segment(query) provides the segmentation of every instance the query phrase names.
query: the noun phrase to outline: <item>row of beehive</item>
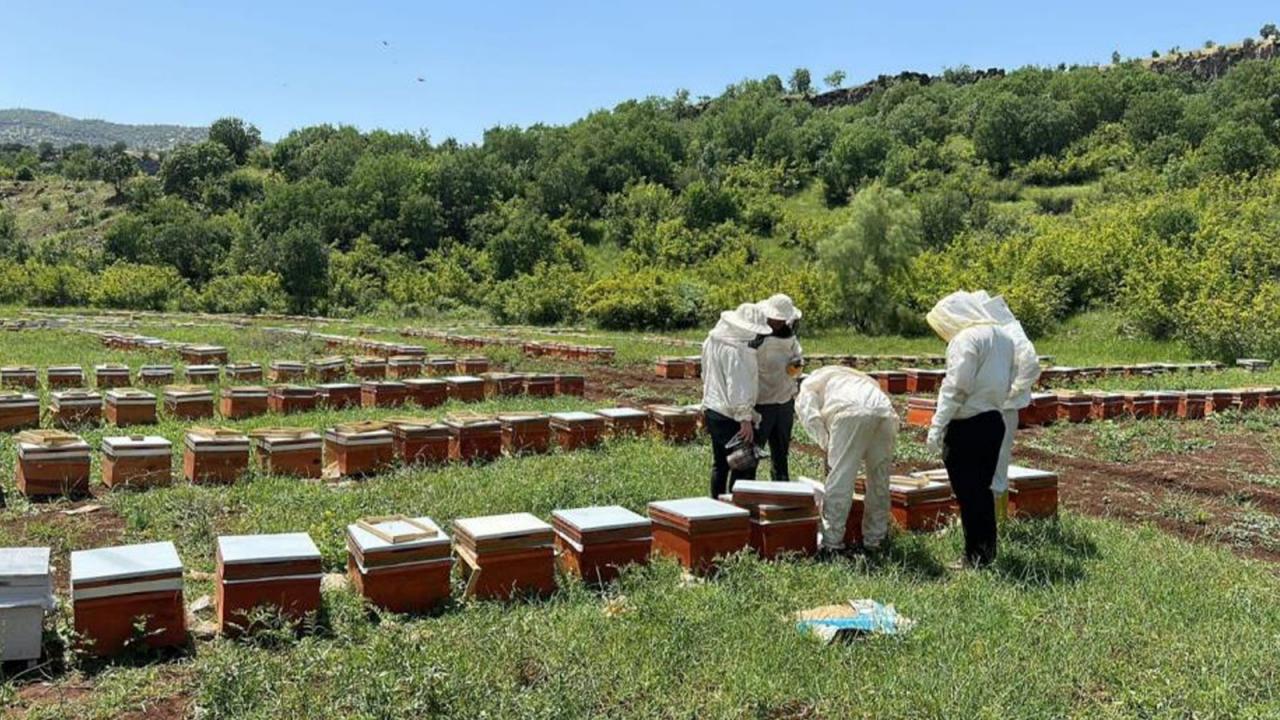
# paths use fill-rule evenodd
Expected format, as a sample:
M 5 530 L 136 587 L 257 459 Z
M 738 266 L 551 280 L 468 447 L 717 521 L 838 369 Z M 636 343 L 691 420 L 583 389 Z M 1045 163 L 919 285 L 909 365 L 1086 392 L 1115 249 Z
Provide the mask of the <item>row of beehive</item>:
M 402 335 L 409 337 L 423 337 L 439 341 L 454 346 L 468 348 L 478 348 L 493 346 L 519 347 L 527 357 L 551 357 L 564 360 L 585 361 L 611 361 L 616 355 L 615 348 L 608 346 L 542 341 L 523 340 L 516 338 L 464 335 L 442 331 L 406 328 L 400 331 Z
M 1075 423 L 1122 418 L 1138 418 L 1201 419 L 1209 415 L 1230 411 L 1250 411 L 1258 409 L 1280 409 L 1280 387 L 1249 388 L 1206 390 L 1112 392 L 1102 391 L 1061 391 L 1054 393 L 1033 393 L 1030 406 L 1019 411 L 1019 427 L 1030 427 L 1050 424 L 1059 420 Z M 925 427 L 931 423 L 937 400 L 931 397 L 914 397 L 907 400 L 907 424 Z
M 595 446 L 604 438 L 641 435 L 652 429 L 669 442 L 686 442 L 696 438 L 699 414 L 689 407 L 652 406 L 646 410 L 614 407 L 593 412 L 514 412 L 495 415 L 451 414 L 440 420 L 412 417 L 342 424 L 318 433 L 306 428 L 264 428 L 245 433 L 231 429 L 191 428 L 183 441 L 183 479 L 193 483 L 232 483 L 247 474 L 251 461 L 251 449 L 256 450 L 257 466 L 263 473 L 304 477 L 358 477 L 384 472 L 397 465 L 485 461 L 501 456 L 548 452 L 557 447 L 569 451 Z M 18 491 L 31 498 L 87 495 L 90 489 L 91 447 L 78 436 L 59 430 L 25 431 L 16 437 L 18 447 L 15 477 Z M 126 487 L 143 488 L 172 483 L 172 443 L 160 436 L 133 435 L 102 438 L 102 483 L 108 488 Z
M 557 588 L 556 570 L 591 583 L 607 583 L 628 565 L 645 564 L 653 553 L 674 558 L 691 572 L 713 571 L 719 558 L 748 548 L 769 560 L 790 554 L 811 555 L 817 551 L 823 485 L 809 480 L 795 483 L 740 481 L 721 499 L 691 498 L 650 502 L 645 517 L 617 505 L 554 510 L 550 524 L 526 512 L 455 520 L 452 539 L 431 518 L 396 516 L 362 519 L 346 527 L 347 574 L 354 588 L 371 604 L 390 612 L 425 613 L 440 607 L 452 597 L 451 575 L 456 559 L 463 564 L 465 598 L 505 600 L 518 595 L 547 596 Z M 186 636 L 182 562 L 171 542 L 76 551 L 71 554 L 71 603 L 78 640 L 88 649 L 106 656 L 119 652 L 143 624 L 141 639 L 152 648 L 184 644 Z M 232 636 L 248 630 L 270 615 L 295 624 L 319 609 L 323 566 L 319 550 L 305 532 L 261 535 L 220 536 L 216 541 L 215 608 L 219 630 Z M 46 548 L 0 549 L 0 593 L 7 588 L 22 600 L 4 605 L 7 659 L 37 658 L 44 610 L 53 607 Z M 944 470 L 891 480 L 894 523 L 910 531 L 927 531 L 941 526 L 955 511 Z M 1015 467 L 1011 469 L 1012 505 L 1021 515 L 1040 516 L 1056 512 L 1056 474 Z M 858 497 L 847 521 L 849 542 L 858 541 L 862 508 Z

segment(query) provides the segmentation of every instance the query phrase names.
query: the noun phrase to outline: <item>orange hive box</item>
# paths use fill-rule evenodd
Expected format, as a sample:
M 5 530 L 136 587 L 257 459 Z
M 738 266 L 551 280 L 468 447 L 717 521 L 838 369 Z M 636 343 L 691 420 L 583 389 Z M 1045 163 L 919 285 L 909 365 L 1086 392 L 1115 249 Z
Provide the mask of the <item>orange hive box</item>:
M 172 445 L 165 437 L 134 435 L 130 436 L 108 436 L 102 438 L 101 451 L 102 455 L 101 470 L 103 484 L 110 489 L 121 487 L 146 489 L 151 487 L 166 486 L 172 483 Z
M 308 615 L 319 611 L 322 568 L 321 554 L 307 533 L 284 533 L 278 534 L 219 536 L 217 542 L 215 601 L 219 631 L 232 636 L 252 631 L 255 611 L 275 612 L 282 619 L 298 624 Z
M 702 360 L 700 355 L 691 355 L 684 358 L 686 365 L 686 370 L 688 377 L 695 378 L 702 378 Z
M 957 507 L 944 469 L 904 476 L 890 476 L 891 515 L 895 523 L 906 530 L 920 532 L 932 531 L 943 527 L 956 515 Z M 855 492 L 865 495 L 865 478 L 859 477 L 855 484 Z
M 141 389 L 125 388 L 112 388 L 105 393 L 105 412 L 108 422 L 120 427 L 135 425 L 155 424 L 157 420 L 157 397 L 152 393 Z
M 919 427 L 930 427 L 936 410 L 936 398 L 930 397 L 910 397 L 907 402 L 906 421 L 907 425 Z
M 426 613 L 446 603 L 450 596 L 450 575 L 453 563 L 450 539 L 430 517 L 409 518 L 402 516 L 363 519 L 347 526 L 346 535 L 348 576 L 358 592 L 372 604 L 384 610 L 400 613 Z
M 457 363 L 453 358 L 440 356 L 434 356 L 427 359 L 424 365 L 425 369 L 433 376 L 443 376 L 455 374 L 457 370 Z
M 100 364 L 94 366 L 95 384 L 99 389 L 126 387 L 131 384 L 130 371 L 127 365 L 119 364 Z
M 347 371 L 345 358 L 338 356 L 331 356 L 310 361 L 310 370 L 313 378 L 322 383 L 334 383 L 345 377 Z
M 418 378 L 408 378 L 403 381 L 407 388 L 409 400 L 423 408 L 435 407 L 444 404 L 448 399 L 448 385 L 443 380 L 435 378 Z
M 555 395 L 555 376 L 547 374 L 528 373 L 524 375 L 524 393 L 532 397 L 551 397 Z
M 711 572 L 716 568 L 715 558 L 739 551 L 748 546 L 750 538 L 750 515 L 747 510 L 728 503 L 704 497 L 650 502 L 648 506 L 648 514 L 652 522 L 653 550 L 657 553 L 674 557 L 687 569 L 701 573 Z
M 214 407 L 212 391 L 204 387 L 187 385 L 166 387 L 163 392 L 163 399 L 166 412 L 173 417 L 188 420 L 212 417 L 214 413 Z
M 204 364 L 226 364 L 228 360 L 228 352 L 226 348 L 218 345 L 197 345 L 183 346 L 178 352 L 185 363 Z
M 388 468 L 393 464 L 395 456 L 394 436 L 385 422 L 361 422 L 338 425 L 325 431 L 324 438 L 326 464 L 330 475 L 338 477 L 364 476 L 378 473 Z
M 423 359 L 415 356 L 397 355 L 393 355 L 388 360 L 388 375 L 393 378 L 415 378 L 421 376 L 423 369 Z
M 300 382 L 306 378 L 306 366 L 303 362 L 292 360 L 274 360 L 269 364 L 268 375 L 269 382 L 283 384 Z
M 365 380 L 370 380 L 385 379 L 387 372 L 387 363 L 385 359 L 372 356 L 362 356 L 352 359 L 352 373 L 358 378 Z
M 655 370 L 656 377 L 667 379 L 683 379 L 692 375 L 687 362 L 684 358 L 676 357 L 661 357 L 656 361 Z
M 316 386 L 318 405 L 332 409 L 341 409 L 351 407 L 360 407 L 362 401 L 360 385 L 349 383 L 323 383 Z
M 322 473 L 322 439 L 320 435 L 310 430 L 297 428 L 265 428 L 252 431 L 248 434 L 254 439 L 258 466 L 264 473 L 307 478 L 319 478 Z
M 220 390 L 220 415 L 226 419 L 238 419 L 257 416 L 267 413 L 269 406 L 269 392 L 267 388 L 259 386 L 248 385 L 235 387 L 225 387 Z
M 527 513 L 499 515 L 459 519 L 454 521 L 455 552 L 469 572 L 464 596 L 469 598 L 506 600 L 518 595 L 548 596 L 556 589 L 555 575 L 554 532 L 552 526 Z
M 1261 407 L 1267 409 L 1275 409 L 1280 408 L 1280 387 L 1267 387 L 1262 389 Z
M 623 407 L 617 407 L 595 410 L 596 414 L 604 418 L 606 431 L 611 437 L 634 436 L 644 435 L 648 428 L 649 415 L 646 411 L 635 408 Z
M 1057 395 L 1057 411 L 1059 419 L 1072 423 L 1079 423 L 1086 422 L 1091 419 L 1093 404 L 1092 397 L 1084 393 L 1069 391 L 1059 391 Z
M 1235 390 L 1235 401 L 1239 408 L 1243 411 L 1257 410 L 1262 404 L 1262 399 L 1264 394 L 1262 388 L 1244 388 Z
M 219 382 L 220 378 L 221 366 L 212 364 L 203 364 L 201 365 L 189 365 L 185 367 L 184 373 L 185 381 L 190 384 L 213 384 Z
M 446 384 L 449 399 L 461 402 L 480 402 L 484 400 L 485 390 L 485 384 L 482 378 L 470 375 L 454 375 L 443 378 Z
M 0 394 L 0 431 L 9 431 L 38 427 L 40 423 L 40 401 L 38 396 L 34 394 L 7 390 L 2 390 Z
M 398 344 L 392 346 L 392 354 L 395 355 L 417 358 L 424 361 L 426 357 L 426 350 L 424 346 L 418 345 Z
M 740 480 L 733 484 L 732 503 L 747 509 L 750 514 L 750 545 L 762 558 L 772 559 L 786 553 L 813 555 L 817 552 L 819 517 L 814 489 L 805 483 Z
M 579 374 L 558 374 L 556 377 L 556 395 L 568 395 L 581 397 L 585 395 L 585 379 L 583 375 Z
M 449 461 L 449 427 L 428 418 L 400 417 L 393 417 L 385 419 L 393 434 L 395 457 L 405 464 L 439 464 Z
M 1206 404 L 1209 399 L 1209 393 L 1205 391 L 1193 390 L 1188 390 L 1180 394 L 1178 417 L 1182 419 L 1204 419 L 1206 412 Z
M 555 533 L 555 543 L 561 569 L 590 583 L 606 584 L 616 578 L 623 567 L 634 564 L 641 565 L 646 564 L 651 550 L 652 536 L 651 523 L 649 519 L 620 506 L 599 506 L 553 511 L 552 522 Z
M 30 498 L 42 498 L 60 496 L 77 497 L 87 495 L 89 490 L 91 458 L 89 445 L 76 435 L 57 430 L 29 430 L 17 434 L 15 438 L 18 448 L 16 464 L 15 483 L 20 493 Z
M 229 428 L 215 428 L 193 427 L 185 434 L 183 466 L 185 480 L 197 484 L 232 484 L 245 475 L 248 469 L 250 453 L 249 437 L 240 431 Z
M 1125 399 L 1123 394 L 1115 392 L 1085 391 L 1092 399 L 1091 418 L 1095 420 L 1105 420 L 1118 418 L 1125 414 Z
M 1175 392 L 1154 392 L 1150 394 L 1153 401 L 1153 413 L 1154 417 L 1170 419 L 1177 418 L 1178 416 L 1181 398 L 1181 393 Z
M 382 380 L 378 381 L 367 381 L 361 382 L 361 405 L 366 408 L 383 407 L 396 407 L 405 404 L 408 399 L 408 387 L 403 382 Z
M 1018 417 L 1018 427 L 1022 428 L 1046 425 L 1056 422 L 1058 417 L 1057 396 L 1053 393 L 1042 393 L 1032 393 L 1030 405 L 1019 410 Z
M 150 364 L 141 366 L 138 373 L 139 382 L 145 385 L 165 385 L 173 383 L 175 376 L 173 365 Z
M 316 409 L 318 401 L 318 395 L 315 388 L 300 385 L 282 384 L 269 387 L 268 407 L 272 412 L 286 414 L 312 411 Z
M 449 430 L 450 436 L 449 456 L 451 460 L 459 461 L 490 460 L 500 457 L 502 452 L 501 424 L 494 418 L 486 416 L 459 413 L 447 416 L 443 422 Z
M 245 363 L 236 363 L 225 365 L 224 372 L 227 380 L 232 382 L 253 383 L 261 383 L 263 379 L 263 370 L 261 364 L 254 362 L 249 362 Z
M 98 425 L 102 418 L 102 397 L 98 392 L 89 390 L 65 390 L 50 393 L 50 415 L 54 425 L 65 428 L 80 425 Z
M 1126 414 L 1137 419 L 1146 419 L 1155 416 L 1155 397 L 1153 393 L 1145 392 L 1129 392 L 1124 394 L 1124 404 Z
M 456 369 L 458 375 L 477 375 L 489 371 L 490 367 L 490 362 L 488 358 L 484 356 L 472 356 L 461 357 L 457 360 Z
M 932 393 L 938 390 L 945 375 L 945 370 L 916 368 L 904 368 L 907 377 L 906 392 L 911 393 Z
M 1058 475 L 1052 472 L 1023 467 L 1011 464 L 1008 469 L 1009 491 L 1009 513 L 1011 517 L 1026 518 L 1043 518 L 1056 516 L 1058 506 Z
M 517 396 L 523 393 L 524 385 L 523 376 L 514 373 L 498 372 L 487 372 L 480 375 L 485 382 L 486 397 L 504 397 Z
M 58 388 L 80 388 L 86 386 L 84 371 L 80 366 L 68 365 L 60 365 L 58 366 L 49 366 L 46 371 L 46 386 L 51 389 Z
M 1216 413 L 1239 409 L 1238 398 L 1233 390 L 1224 390 L 1220 389 L 1210 391 L 1208 401 L 1206 404 L 1206 414 Z
M 886 370 L 879 371 L 871 371 L 867 373 L 871 377 L 875 378 L 883 391 L 889 394 L 902 394 L 907 392 L 908 380 L 907 373 L 902 371 Z
M 6 366 L 0 368 L 0 386 L 11 388 L 33 389 L 38 386 L 37 370 L 33 367 L 27 366 Z
M 502 445 L 505 452 L 510 455 L 516 455 L 528 453 L 544 453 L 549 451 L 551 446 L 551 427 L 549 415 L 539 412 L 512 412 L 499 414 L 497 418 L 501 426 Z
M 650 405 L 648 409 L 653 423 L 664 440 L 677 443 L 688 442 L 696 439 L 698 427 L 699 415 L 697 411 L 684 407 L 665 405 Z
M 596 446 L 601 440 L 605 426 L 604 418 L 594 413 L 579 411 L 556 412 L 550 415 L 550 426 L 560 448 L 567 451 Z
M 183 568 L 175 547 L 170 541 L 143 544 L 100 548 L 72 552 L 70 558 L 70 587 L 75 629 L 84 649 L 100 656 L 112 656 L 123 650 L 129 641 L 139 637 L 135 625 L 143 625 L 142 642 L 152 648 L 177 647 L 187 644 L 183 596 Z
M 853 547 L 861 544 L 863 539 L 862 532 L 862 520 L 864 512 L 865 500 L 863 494 L 854 494 L 852 503 L 846 521 L 843 542 L 845 546 Z M 819 517 L 821 517 L 822 507 L 825 497 L 825 483 L 811 478 L 801 476 L 796 481 L 808 485 L 814 492 Z

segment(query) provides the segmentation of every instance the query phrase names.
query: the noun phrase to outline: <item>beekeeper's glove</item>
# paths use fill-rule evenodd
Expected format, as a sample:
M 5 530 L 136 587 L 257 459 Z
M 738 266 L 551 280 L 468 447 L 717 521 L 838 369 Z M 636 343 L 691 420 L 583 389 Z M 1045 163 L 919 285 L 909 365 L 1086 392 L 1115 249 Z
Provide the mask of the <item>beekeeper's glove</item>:
M 941 454 L 943 447 L 943 441 L 945 434 L 945 428 L 940 426 L 933 425 L 929 428 L 926 445 L 930 451 Z

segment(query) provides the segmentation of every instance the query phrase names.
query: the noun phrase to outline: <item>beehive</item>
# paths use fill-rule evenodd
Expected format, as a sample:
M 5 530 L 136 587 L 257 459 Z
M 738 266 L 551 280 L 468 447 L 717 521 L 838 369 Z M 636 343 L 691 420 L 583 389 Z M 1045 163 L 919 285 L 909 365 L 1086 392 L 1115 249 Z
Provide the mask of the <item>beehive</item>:
M 1226 412 L 1230 410 L 1240 410 L 1239 399 L 1234 390 L 1226 390 L 1221 389 L 1210 391 L 1206 408 L 1206 414 L 1215 413 Z
M 1093 407 L 1093 398 L 1088 394 L 1070 391 L 1059 391 L 1057 395 L 1057 411 L 1059 419 L 1072 423 L 1079 423 L 1086 422 L 1091 419 Z
M 507 599 L 519 595 L 547 596 L 555 591 L 554 531 L 550 525 L 527 513 L 511 514 L 459 519 L 454 522 L 455 538 L 455 551 L 469 572 L 465 597 L 481 599 Z
M 906 425 L 918 427 L 929 427 L 936 412 L 936 398 L 930 397 L 910 397 L 907 402 Z
M 484 380 L 480 377 L 468 375 L 445 376 L 444 381 L 447 386 L 449 400 L 468 403 L 484 401 L 485 389 Z
M 403 382 L 395 381 L 366 381 L 361 383 L 361 405 L 366 408 L 381 407 L 394 407 L 403 405 L 408 399 L 408 388 Z
M 1234 390 L 1235 396 L 1235 405 L 1242 411 L 1249 411 L 1258 409 L 1262 405 L 1263 391 L 1259 388 L 1242 388 Z
M 552 397 L 555 393 L 555 375 L 530 373 L 524 375 L 524 393 L 532 397 Z
M 319 610 L 322 558 L 314 543 L 306 533 L 221 536 L 217 538 L 215 601 L 219 630 L 226 635 L 236 635 L 254 630 L 255 611 L 271 611 L 282 619 L 296 624 Z
M 674 557 L 688 570 L 705 573 L 715 570 L 717 557 L 740 551 L 748 545 L 750 537 L 750 516 L 746 509 L 711 498 L 698 497 L 648 503 L 648 514 L 652 524 L 652 543 L 654 552 Z
M 650 519 L 619 506 L 602 506 L 557 510 L 552 513 L 552 523 L 555 533 L 555 545 L 559 555 L 559 564 L 563 571 L 591 583 L 605 584 L 615 579 L 623 568 L 629 565 L 646 563 L 651 550 L 652 534 Z
M 44 615 L 56 606 L 52 589 L 49 547 L 0 548 L 0 661 L 5 662 L 37 660 L 41 657 Z
M 101 469 L 103 483 L 108 489 L 125 488 L 143 489 L 172 484 L 172 445 L 167 439 L 157 436 L 134 435 L 130 436 L 107 436 L 102 439 L 101 450 L 102 456 Z
M 336 383 L 345 377 L 347 371 L 345 358 L 338 356 L 331 356 L 311 361 L 310 366 L 312 376 L 320 383 Z
M 214 411 L 213 393 L 209 388 L 195 385 L 176 385 L 167 387 L 163 390 L 163 401 L 166 412 L 174 418 L 190 420 L 213 417 Z
M 40 399 L 34 394 L 8 390 L 2 390 L 0 394 L 0 431 L 11 431 L 38 427 L 40 423 Z
M 550 415 L 550 427 L 560 448 L 567 451 L 596 446 L 602 438 L 604 427 L 604 418 L 596 414 L 582 411 L 555 412 Z
M 903 368 L 906 375 L 906 393 L 932 393 L 937 392 L 945 375 L 945 370 L 917 368 Z
M 1182 419 L 1203 419 L 1206 413 L 1206 404 L 1209 399 L 1209 395 L 1206 391 L 1188 390 L 1182 393 L 1179 401 L 1178 416 Z
M 1181 400 L 1181 393 L 1173 392 L 1155 392 L 1151 394 L 1153 402 L 1153 417 L 1162 418 L 1170 419 L 1178 417 Z
M 285 384 L 302 382 L 306 377 L 306 366 L 303 362 L 292 360 L 274 360 L 269 364 L 268 380 L 273 383 Z
M 948 524 L 958 511 L 945 470 L 916 473 L 911 476 L 890 476 L 889 483 L 891 517 L 898 526 L 910 531 L 925 532 L 936 530 Z M 854 491 L 865 496 L 865 478 L 857 478 Z
M 20 493 L 30 498 L 43 498 L 59 496 L 77 497 L 87 495 L 89 491 L 91 458 L 89 445 L 78 436 L 58 430 L 29 430 L 18 433 L 15 437 L 18 449 L 16 462 L 15 483 Z
M 102 656 L 116 655 L 135 639 L 152 648 L 177 647 L 187 643 L 183 594 L 183 566 L 171 541 L 73 551 L 70 557 L 70 586 L 75 630 L 86 650 Z M 143 633 L 138 636 L 135 627 L 138 623 L 143 626 Z
M 1009 493 L 1009 513 L 1011 517 L 1028 518 L 1043 518 L 1056 516 L 1058 506 L 1058 475 L 1052 472 L 1013 465 L 1008 467 Z
M 316 386 L 318 405 L 332 409 L 338 409 L 361 406 L 362 399 L 360 386 L 352 383 L 324 383 Z
M 450 596 L 450 574 L 452 569 L 451 540 L 430 517 L 393 517 L 367 518 L 347 526 L 346 533 L 348 575 L 357 591 L 372 604 L 384 610 L 400 613 L 426 613 L 447 602 Z
M 489 371 L 490 367 L 490 362 L 488 357 L 472 355 L 459 358 L 456 365 L 458 375 L 468 375 L 472 376 Z
M 907 373 L 902 371 L 888 370 L 879 370 L 866 373 L 871 377 L 875 378 L 882 391 L 888 394 L 902 394 L 907 392 Z
M 666 405 L 651 405 L 648 409 L 654 426 L 665 441 L 680 443 L 693 441 L 697 436 L 699 414 L 690 408 Z
M 218 345 L 188 345 L 180 348 L 179 353 L 184 363 L 199 364 L 226 364 L 228 360 L 228 352 L 226 348 Z
M 1126 414 L 1134 418 L 1140 419 L 1144 419 L 1153 417 L 1155 413 L 1155 397 L 1153 393 L 1143 392 L 1129 392 L 1124 394 L 1124 401 Z
M 0 368 L 0 386 L 11 388 L 34 389 L 38 386 L 38 380 L 36 368 L 29 366 L 6 366 Z
M 50 404 L 49 408 L 51 419 L 54 425 L 65 428 L 81 425 L 99 425 L 102 418 L 102 397 L 98 392 L 90 390 L 65 390 L 50 393 Z
M 1023 428 L 1048 425 L 1054 423 L 1058 418 L 1057 395 L 1053 393 L 1041 392 L 1032 394 L 1030 404 L 1018 411 L 1018 427 Z
M 649 418 L 649 412 L 635 408 L 623 407 L 596 409 L 596 413 L 605 419 L 605 430 L 611 437 L 638 436 L 645 434 L 648 428 Z
M 865 507 L 865 498 L 863 494 L 854 493 L 846 520 L 844 534 L 842 540 L 843 545 L 847 547 L 855 547 L 863 543 L 862 523 Z M 825 484 L 821 481 L 801 476 L 796 481 L 808 485 L 814 492 L 815 500 L 818 512 L 821 517 L 826 490 Z
M 656 362 L 655 369 L 655 373 L 657 377 L 665 379 L 683 379 L 692 375 L 685 359 L 680 357 L 661 357 Z
M 762 558 L 773 559 L 783 554 L 794 553 L 807 556 L 817 552 L 819 517 L 815 492 L 811 486 L 801 483 L 740 480 L 734 483 L 732 490 L 732 503 L 748 510 L 750 516 L 750 535 L 749 544 Z
M 700 355 L 691 355 L 684 358 L 686 365 L 686 376 L 697 379 L 702 377 L 702 360 Z
M 329 429 L 324 433 L 324 439 L 327 474 L 332 477 L 364 476 L 387 470 L 394 463 L 394 436 L 385 422 L 366 422 L 342 424 Z
M 221 416 L 225 419 L 239 419 L 258 416 L 266 413 L 269 408 L 269 390 L 261 386 L 248 385 L 244 386 L 223 387 L 220 392 L 219 409 Z
M 423 408 L 435 407 L 448 401 L 448 386 L 443 380 L 434 378 L 419 378 L 408 378 L 403 381 L 406 386 L 408 394 L 408 400 Z
M 1280 408 L 1280 387 L 1268 387 L 1262 389 L 1261 406 L 1266 409 L 1275 409 Z
M 288 414 L 312 411 L 316 409 L 318 401 L 318 395 L 315 388 L 305 386 L 288 384 L 269 386 L 268 407 L 271 412 L 282 414 Z
M 418 464 L 440 464 L 448 461 L 450 433 L 448 427 L 429 418 L 403 417 L 392 417 L 385 419 L 394 437 L 394 453 L 396 458 L 407 465 Z
M 539 412 L 510 412 L 498 414 L 497 418 L 501 426 L 502 443 L 504 451 L 510 455 L 549 452 L 551 445 L 551 428 L 549 415 Z
M 218 383 L 220 379 L 221 366 L 212 364 L 204 364 L 200 365 L 189 365 L 184 368 L 184 378 L 186 383 L 191 384 L 200 384 L 205 385 Z
M 453 358 L 440 356 L 434 356 L 427 359 L 424 365 L 427 372 L 432 375 L 441 377 L 456 374 L 457 370 L 457 363 Z
M 377 380 L 384 379 L 387 374 L 387 363 L 385 359 L 371 356 L 361 356 L 353 359 L 352 364 L 352 373 L 358 378 L 364 380 Z
M 192 427 L 184 436 L 183 478 L 194 484 L 233 484 L 247 473 L 250 455 L 250 438 L 240 431 L 230 428 Z
M 309 429 L 295 428 L 261 428 L 248 433 L 254 442 L 258 466 L 263 473 L 308 478 L 319 478 L 322 473 L 322 437 Z
M 1092 398 L 1091 418 L 1095 420 L 1106 420 L 1118 418 L 1125 414 L 1125 399 L 1123 394 L 1114 392 L 1091 391 L 1086 393 Z
M 47 387 L 51 389 L 58 388 L 79 388 L 86 387 L 85 377 L 82 367 L 73 365 L 57 365 L 48 367 L 46 371 Z
M 175 378 L 175 373 L 172 365 L 152 364 L 140 366 L 138 373 L 139 382 L 145 385 L 165 385 L 173 383 Z
M 395 355 L 388 358 L 388 375 L 393 378 L 415 378 L 420 377 L 423 371 L 423 359 L 415 356 Z
M 450 437 L 449 456 L 451 460 L 468 462 L 490 460 L 500 457 L 502 453 L 501 424 L 494 418 L 486 416 L 458 413 L 447 416 L 442 423 L 449 429 Z
M 261 364 L 254 362 L 248 362 L 246 363 L 236 363 L 226 365 L 224 369 L 225 375 L 227 380 L 232 382 L 247 383 L 261 383 L 263 379 L 263 370 Z
M 492 398 L 517 396 L 523 393 L 523 376 L 515 373 L 497 372 L 485 372 L 481 376 L 485 383 L 486 396 Z
M 583 375 L 577 374 L 556 374 L 556 395 L 563 395 L 576 396 L 580 397 L 585 395 L 585 379 Z
M 128 366 L 121 364 L 99 364 L 94 367 L 95 385 L 100 389 L 126 387 L 131 384 L 130 371 Z
M 120 427 L 153 424 L 157 423 L 157 397 L 152 393 L 141 389 L 125 388 L 114 388 L 105 392 L 105 411 L 108 422 Z

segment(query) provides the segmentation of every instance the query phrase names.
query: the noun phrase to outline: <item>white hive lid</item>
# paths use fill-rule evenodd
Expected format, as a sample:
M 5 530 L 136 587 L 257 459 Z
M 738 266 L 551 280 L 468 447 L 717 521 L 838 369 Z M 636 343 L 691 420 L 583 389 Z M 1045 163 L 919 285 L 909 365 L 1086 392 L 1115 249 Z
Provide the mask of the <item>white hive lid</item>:
M 615 408 L 608 408 L 596 410 L 595 414 L 612 419 L 644 417 L 648 417 L 648 413 L 640 409 L 624 407 L 619 407 Z
M 571 422 L 575 422 L 596 421 L 602 419 L 598 414 L 582 411 L 569 411 L 563 412 L 551 413 L 553 419 Z
M 436 531 L 436 536 L 398 543 L 391 543 L 354 523 L 347 526 L 348 535 L 363 553 L 374 553 L 384 551 L 419 548 L 450 544 L 450 538 L 430 517 L 413 518 L 414 523 L 420 524 Z M 391 535 L 423 532 L 421 528 L 404 520 L 388 520 L 373 524 L 376 528 Z
M 146 436 L 108 436 L 102 438 L 103 446 L 116 450 L 133 449 L 168 449 L 172 447 L 170 441 L 164 437 L 150 435 Z
M 130 579 L 181 572 L 182 565 L 174 544 L 168 541 L 111 547 L 72 552 L 70 558 L 70 574 L 72 583 Z
M 0 548 L 0 591 L 5 587 L 44 585 L 48 583 L 50 571 L 50 547 L 16 547 L 14 548 Z
M 601 531 L 649 525 L 649 519 L 621 506 L 597 506 L 553 511 L 553 517 L 583 532 Z
M 302 560 L 320 560 L 320 554 L 315 544 L 307 533 L 270 534 L 219 536 L 217 542 L 219 556 L 224 564 L 248 564 L 260 562 L 284 562 Z
M 693 520 L 711 520 L 736 517 L 749 517 L 749 511 L 731 504 L 707 497 L 697 497 L 681 499 L 651 502 L 648 506 L 652 509 Z
M 456 520 L 454 524 L 458 530 L 475 540 L 485 540 L 519 536 L 552 530 L 551 526 L 530 513 L 513 513 L 508 514 L 462 519 Z
M 1038 478 L 1057 477 L 1056 473 L 1044 470 L 1025 467 L 1011 464 L 1008 468 L 1008 478 L 1010 481 L 1017 480 L 1040 479 Z
M 734 482 L 733 492 L 743 491 L 800 497 L 813 497 L 815 493 L 812 487 L 802 483 L 749 480 L 741 480 Z
M 469 375 L 454 375 L 444 378 L 445 382 L 458 383 L 466 383 L 483 382 L 483 378 Z

